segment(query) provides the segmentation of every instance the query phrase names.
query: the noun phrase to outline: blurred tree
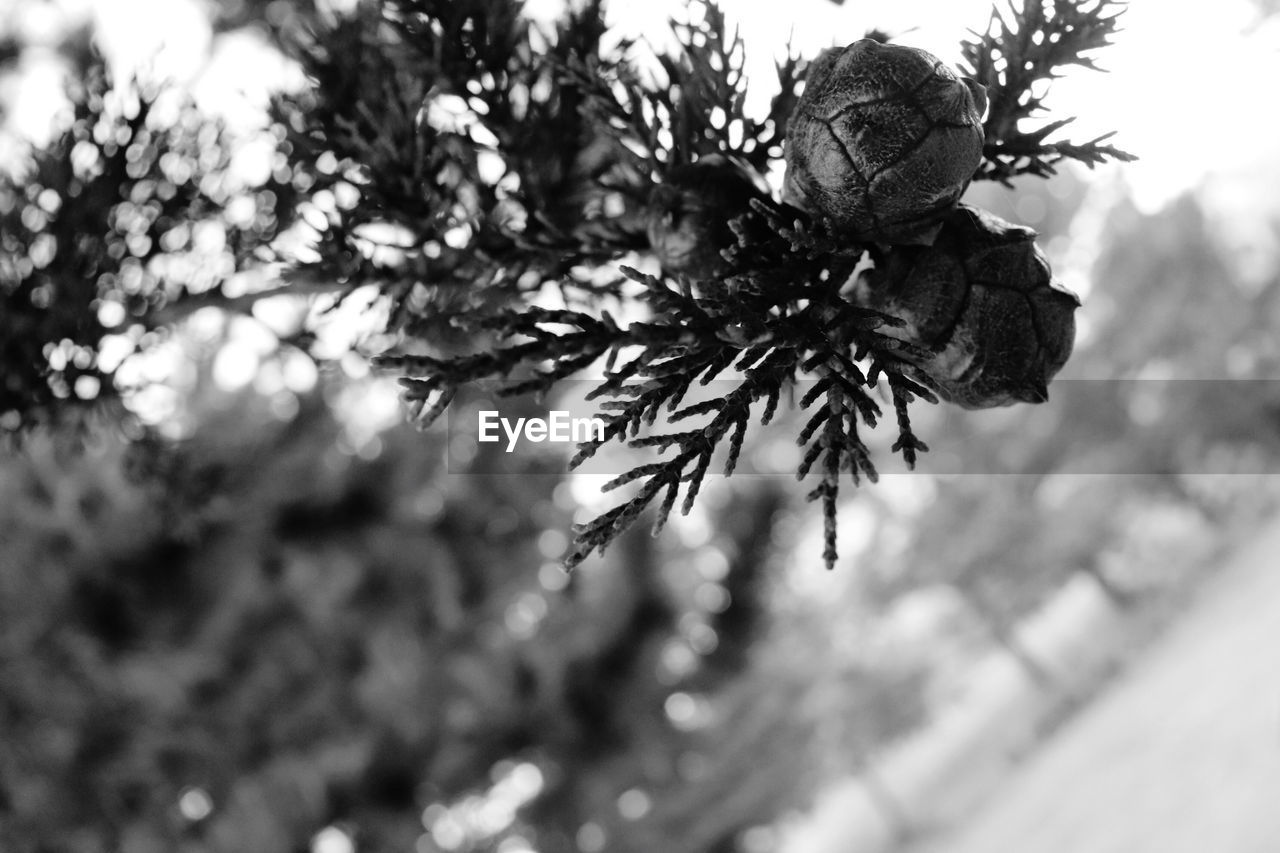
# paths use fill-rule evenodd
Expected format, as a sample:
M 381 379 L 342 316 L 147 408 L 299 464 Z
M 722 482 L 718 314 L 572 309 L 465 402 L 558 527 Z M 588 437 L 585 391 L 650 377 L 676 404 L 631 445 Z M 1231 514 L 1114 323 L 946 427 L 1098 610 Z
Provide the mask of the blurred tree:
M 444 849 L 496 850 L 501 839 L 518 834 L 554 851 L 601 832 L 612 850 L 730 850 L 738 833 L 769 818 L 816 784 L 818 701 L 795 715 L 797 696 L 816 688 L 802 654 L 750 651 L 773 618 L 763 576 L 780 493 L 773 489 L 728 493 L 716 535 L 679 570 L 662 571 L 666 548 L 642 534 L 630 536 L 609 562 L 589 564 L 571 578 L 541 553 L 566 513 L 551 497 L 560 479 L 534 458 L 492 490 L 484 477 L 455 477 L 445 492 L 439 453 L 423 453 L 422 437 L 402 427 L 380 434 L 381 453 L 366 461 L 344 442 L 342 425 L 318 395 L 306 396 L 297 415 L 282 421 L 252 393 L 206 403 L 195 435 L 180 444 L 100 439 L 78 454 L 33 436 L 22 455 L 2 461 L 0 613 L 1 838 L 6 850 L 299 849 L 325 825 L 343 826 L 368 850 L 421 848 L 424 810 Z M 841 674 L 853 736 L 862 747 L 911 723 L 911 681 L 904 674 L 857 667 Z
M 69 124 L 51 143 L 0 176 L 0 357 L 5 371 L 0 388 L 0 428 L 10 435 L 33 425 L 78 417 L 87 407 L 116 401 L 122 389 L 114 380 L 117 368 L 133 352 L 152 347 L 166 338 L 165 327 L 175 319 L 174 303 L 184 297 L 232 307 L 236 301 L 219 289 L 263 249 L 292 218 L 292 185 L 273 179 L 248 187 L 231 170 L 233 140 L 219 123 L 203 115 L 177 92 L 143 84 L 115 85 L 84 30 L 70 36 L 65 52 L 72 57 Z
M 930 481 L 933 498 L 914 520 L 912 538 L 903 548 L 884 542 L 867 559 L 864 588 L 884 609 L 921 591 L 946 587 L 956 592 L 974 620 L 1040 677 L 1049 680 L 1040 663 L 1016 642 L 1015 627 L 1080 570 L 1092 574 L 1113 599 L 1124 606 L 1142 594 L 1178 588 L 1192 561 L 1205 554 L 1207 531 L 1248 530 L 1255 520 L 1253 505 L 1272 505 L 1274 494 L 1248 474 L 1270 473 L 1280 447 L 1273 369 L 1274 288 L 1247 288 L 1210 230 L 1200 203 L 1188 193 L 1151 215 L 1140 212 L 1121 194 L 1097 228 L 1076 238 L 1100 241 L 1088 277 L 1098 284 L 1086 304 L 1091 329 L 1069 371 L 1084 378 L 1057 382 L 1054 406 L 1008 411 L 986 421 L 940 411 L 938 453 L 960 461 L 957 475 Z M 1162 535 L 1181 544 L 1162 555 L 1136 553 L 1133 542 L 1145 535 L 1145 517 L 1178 506 L 1176 528 Z M 964 632 L 963 622 L 947 630 Z

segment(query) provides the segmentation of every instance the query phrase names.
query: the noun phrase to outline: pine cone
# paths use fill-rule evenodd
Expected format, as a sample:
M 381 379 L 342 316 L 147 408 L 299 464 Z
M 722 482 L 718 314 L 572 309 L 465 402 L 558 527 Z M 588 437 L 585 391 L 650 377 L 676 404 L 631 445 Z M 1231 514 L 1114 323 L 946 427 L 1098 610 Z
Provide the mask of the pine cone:
M 720 279 L 732 272 L 733 265 L 723 254 L 724 250 L 737 245 L 737 239 L 729 225 L 730 220 L 749 214 L 751 199 L 767 199 L 761 178 L 748 167 L 718 153 L 703 157 L 693 164 L 673 168 L 651 193 L 648 206 L 647 231 L 650 244 L 664 271 L 671 275 L 683 275 L 694 280 Z
M 863 39 L 844 48 L 824 50 L 809 68 L 804 91 L 788 126 L 785 157 L 788 165 L 783 200 L 833 221 L 858 242 L 929 244 L 937 233 L 939 220 L 955 205 L 981 161 L 984 139 L 981 118 L 987 102 L 985 86 L 957 75 L 935 57 L 922 50 Z
M 1074 311 L 1081 304 L 1075 295 L 1052 280 L 1049 264 L 1034 242 L 1035 231 L 1008 223 L 985 211 L 960 204 L 945 220 L 932 247 L 894 247 L 877 267 L 861 274 L 855 297 L 862 305 L 906 321 L 905 327 L 882 327 L 883 332 L 929 350 L 933 356 L 916 362 L 936 383 L 943 398 L 973 410 L 1006 405 L 1019 401 L 1037 403 L 1048 399 L 1047 384 L 1069 358 L 1074 338 Z

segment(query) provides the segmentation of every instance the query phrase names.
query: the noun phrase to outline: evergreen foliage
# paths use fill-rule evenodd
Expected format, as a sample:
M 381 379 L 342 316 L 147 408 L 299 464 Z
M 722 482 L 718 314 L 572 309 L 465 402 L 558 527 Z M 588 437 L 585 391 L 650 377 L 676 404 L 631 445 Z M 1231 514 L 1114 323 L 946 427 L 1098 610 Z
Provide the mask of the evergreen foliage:
M 886 389 L 900 433 L 895 447 L 910 468 L 927 446 L 911 430 L 910 403 L 919 398 L 935 400 L 929 381 L 902 358 L 905 345 L 877 331 L 896 319 L 851 306 L 840 291 L 865 251 L 875 260 L 876 246 L 851 245 L 791 207 L 757 199 L 749 211 L 730 211 L 739 243 L 724 250 L 741 271 L 712 283 L 646 275 L 624 266 L 623 275 L 643 286 L 638 296 L 651 316 L 622 328 L 607 312 L 506 306 L 489 316 L 458 317 L 456 326 L 511 344 L 468 355 L 388 355 L 379 362 L 406 372 L 406 394 L 423 424 L 442 414 L 461 383 L 498 377 L 515 380 L 505 392 L 547 391 L 554 383 L 606 358 L 605 378 L 595 393 L 608 426 L 605 439 L 671 454 L 664 460 L 640 464 L 611 482 L 610 488 L 638 482 L 637 491 L 614 508 L 579 527 L 570 566 L 605 546 L 654 502 L 659 529 L 677 501 L 687 513 L 722 441 L 728 447 L 724 473 L 732 472 L 755 406 L 762 425 L 772 418 L 783 390 L 801 377 L 817 379 L 799 404 L 814 411 L 798 440 L 806 448 L 798 476 L 816 473 L 820 480 L 808 497 L 822 502 L 827 531 L 826 562 L 834 565 L 837 496 L 841 474 L 876 479 L 876 469 L 859 428 L 875 426 L 882 412 L 876 388 Z M 620 160 L 629 161 L 634 194 L 672 168 L 717 153 L 761 169 L 781 155 L 780 138 L 803 77 L 804 64 L 792 56 L 778 66 L 778 90 L 763 121 L 746 116 L 742 48 L 713 3 L 695 6 L 696 23 L 672 22 L 681 50 L 658 58 L 666 79 L 646 79 L 624 53 L 608 61 L 573 55 L 561 84 L 582 93 L 582 117 L 594 140 L 608 139 Z M 964 51 L 981 79 L 1000 94 L 987 125 L 986 158 L 976 177 L 1007 178 L 1025 171 L 1047 176 L 1055 159 L 1074 158 L 1090 163 L 1125 154 L 1095 145 L 1044 147 L 1045 131 L 1036 131 L 1033 148 L 1017 123 L 1041 107 L 1032 87 L 1054 76 L 1062 63 L 1092 64 L 1084 54 L 1105 43 L 1116 22 L 1111 3 L 1049 14 L 1036 2 L 1016 14 L 1017 30 L 1005 24 Z M 742 376 L 736 389 L 715 401 L 680 407 L 693 383 L 705 383 L 729 370 Z M 642 434 L 664 409 L 672 422 L 700 416 L 706 420 L 681 432 Z M 595 453 L 601 442 L 590 442 L 574 458 L 575 466 Z M 611 278 L 609 293 L 622 294 L 621 279 Z
M 201 305 L 246 309 L 253 299 L 229 299 L 219 288 L 238 271 L 263 262 L 265 247 L 287 223 L 295 202 L 291 184 L 272 179 L 253 189 L 237 185 L 228 175 L 235 140 L 173 88 L 137 81 L 115 82 L 84 31 L 65 48 L 72 60 L 69 121 L 50 144 L 0 176 L 0 358 L 5 370 L 0 387 L 0 434 L 16 434 L 43 423 L 76 422 L 89 406 L 116 405 L 120 391 L 113 374 L 127 353 L 155 346 L 166 338 L 165 326 Z
M 7 431 L 25 428 L 66 397 L 85 370 L 110 394 L 113 377 L 97 363 L 97 346 L 109 330 L 95 306 L 118 301 L 135 319 L 129 339 L 145 347 L 146 330 L 207 304 L 247 312 L 258 299 L 283 293 L 334 294 L 336 303 L 373 286 L 388 309 L 378 364 L 403 373 L 406 398 L 416 421 L 424 426 L 443 413 L 460 386 L 482 379 L 510 380 L 506 393 L 551 390 L 562 379 L 606 365 L 596 396 L 609 425 L 606 438 L 670 455 L 635 467 L 613 482 L 636 490 L 619 505 L 580 527 L 569 565 L 606 546 L 653 503 L 659 528 L 677 502 L 688 512 L 722 444 L 729 473 L 752 421 L 770 422 L 784 393 L 801 378 L 815 383 L 799 403 L 813 412 L 797 439 L 805 449 L 798 475 L 816 477 L 808 497 L 822 504 L 827 530 L 826 562 L 833 564 L 840 477 L 877 477 L 864 434 L 891 407 L 899 435 L 894 447 L 910 468 L 927 446 L 911 429 L 911 403 L 934 398 L 930 379 L 909 363 L 910 347 L 882 332 L 897 319 L 853 306 L 843 291 L 858 263 L 875 263 L 881 249 L 837 238 L 829 225 L 766 197 L 727 214 L 738 243 L 721 249 L 735 271 L 714 282 L 647 274 L 621 264 L 648 250 L 644 225 L 650 193 L 671 170 L 715 153 L 756 172 L 780 161 L 786 124 L 803 81 L 806 62 L 792 55 L 780 63 L 767 115 L 748 115 L 742 44 L 713 1 L 692 4 L 687 20 L 671 22 L 679 45 L 645 72 L 638 44 L 607 45 L 602 3 L 589 2 L 546 31 L 524 18 L 513 0 L 387 0 L 361 3 L 348 19 L 276 28 L 313 85 L 275 99 L 271 112 L 282 160 L 268 184 L 248 190 L 257 212 L 248 222 L 222 222 L 233 269 L 267 268 L 275 284 L 232 296 L 216 289 L 223 281 L 179 281 L 154 256 L 182 252 L 176 237 L 223 210 L 231 195 L 207 192 L 227 163 L 205 155 L 180 176 L 136 174 L 139 162 L 158 168 L 179 139 L 154 130 L 144 159 L 114 166 L 137 199 L 116 206 L 113 221 L 86 223 L 32 214 L 42 180 L 62 198 L 78 191 L 71 150 L 90 137 L 106 84 L 77 100 L 81 112 L 56 145 L 36 156 L 38 177 L 2 186 L 7 219 L 2 284 L 6 323 L 26 320 L 5 337 L 14 369 L 0 411 Z M 1082 144 L 1046 142 L 1062 120 L 1028 132 L 1022 123 L 1043 109 L 1041 86 L 1070 64 L 1089 67 L 1116 27 L 1116 2 L 1033 2 L 994 17 L 986 33 L 962 47 L 972 73 L 992 90 L 985 159 L 974 178 L 1048 175 L 1062 158 L 1095 163 L 1129 156 L 1096 140 Z M 715 403 L 680 405 L 689 388 L 723 374 L 737 385 Z M 121 86 L 140 105 L 120 134 L 138 134 L 160 92 Z M 193 118 L 174 131 L 216 145 L 217 126 Z M 673 421 L 700 419 L 680 432 L 649 434 L 661 410 Z M 31 261 L 49 253 L 37 246 L 56 246 L 49 269 L 79 271 L 56 277 Z M 106 143 L 107 166 L 128 155 L 125 143 Z M 126 266 L 144 271 L 143 282 L 118 283 Z M 609 306 L 648 315 L 623 325 Z M 167 197 L 151 206 L 141 197 L 152 188 Z M 125 207 L 141 211 L 136 223 L 121 223 Z M 600 444 L 587 443 L 575 460 L 590 458 Z M 309 346 L 305 330 L 292 343 Z
M 1111 132 L 1082 143 L 1047 140 L 1074 119 L 1067 118 L 1048 121 L 1032 131 L 1022 124 L 1048 111 L 1044 103 L 1048 82 L 1060 76 L 1064 67 L 1077 66 L 1097 70 L 1094 53 L 1109 44 L 1117 30 L 1124 3 L 1119 0 L 1029 0 L 1004 12 L 996 5 L 986 30 L 974 32 L 974 39 L 961 45 L 967 74 L 987 87 L 990 108 L 983 126 L 986 134 L 985 161 L 975 177 L 997 180 L 1011 187 L 1010 179 L 1022 173 L 1048 177 L 1060 161 L 1075 160 L 1091 167 L 1111 160 L 1132 161 L 1134 156 L 1103 142 L 1115 134 Z

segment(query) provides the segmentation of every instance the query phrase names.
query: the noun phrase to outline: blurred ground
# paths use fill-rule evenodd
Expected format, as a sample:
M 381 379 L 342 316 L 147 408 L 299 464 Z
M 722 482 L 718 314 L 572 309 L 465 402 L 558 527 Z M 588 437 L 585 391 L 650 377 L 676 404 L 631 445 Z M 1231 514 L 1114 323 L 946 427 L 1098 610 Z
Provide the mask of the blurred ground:
M 910 846 L 911 853 L 988 853 L 1013 850 L 1043 853 L 1271 853 L 1280 848 L 1280 685 L 1280 520 L 1275 520 L 1255 539 L 1234 552 L 1201 588 L 1193 604 L 1159 640 L 1135 658 L 1126 673 L 1052 737 L 999 787 L 967 825 Z

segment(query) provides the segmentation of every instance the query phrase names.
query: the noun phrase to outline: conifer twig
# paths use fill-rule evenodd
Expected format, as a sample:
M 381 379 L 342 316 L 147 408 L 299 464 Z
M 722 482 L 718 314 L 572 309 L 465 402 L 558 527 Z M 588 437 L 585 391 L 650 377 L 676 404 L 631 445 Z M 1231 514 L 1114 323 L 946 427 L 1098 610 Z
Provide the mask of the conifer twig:
M 1072 159 L 1091 167 L 1112 160 L 1128 162 L 1136 157 L 1106 142 L 1113 134 L 1107 133 L 1084 142 L 1054 141 L 1050 138 L 1074 119 L 1056 119 L 1031 130 L 1024 123 L 1046 112 L 1044 102 L 1048 86 L 1068 65 L 1098 70 L 1093 53 L 1111 43 L 1125 6 L 1121 0 L 1020 0 L 1021 6 L 1010 5 L 1006 12 L 994 6 L 987 28 L 961 44 L 966 74 L 986 86 L 989 104 L 985 125 L 984 160 L 974 178 L 997 180 L 1008 185 L 1013 177 L 1025 173 L 1047 178 L 1055 173 L 1055 164 Z

